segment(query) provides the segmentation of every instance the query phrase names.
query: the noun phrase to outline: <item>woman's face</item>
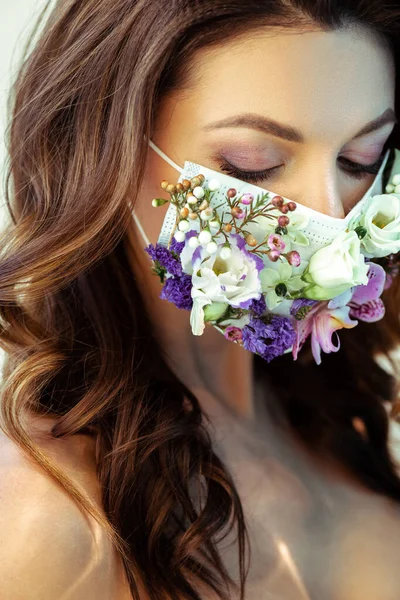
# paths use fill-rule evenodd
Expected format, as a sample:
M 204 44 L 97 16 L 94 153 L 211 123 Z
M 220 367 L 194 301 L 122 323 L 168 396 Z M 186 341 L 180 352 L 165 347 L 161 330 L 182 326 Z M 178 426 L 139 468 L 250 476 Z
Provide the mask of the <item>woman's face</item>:
M 379 163 L 384 145 L 394 126 L 395 79 L 394 64 L 390 53 L 367 30 L 295 33 L 291 32 L 273 33 L 267 28 L 221 45 L 199 51 L 193 60 L 189 79 L 182 88 L 171 93 L 161 104 L 155 126 L 153 141 L 171 158 L 181 166 L 188 160 L 248 181 L 319 211 L 342 218 L 363 196 L 375 178 L 374 174 L 361 171 Z M 160 196 L 159 182 L 165 178 L 174 184 L 180 175 L 150 148 L 145 182 L 137 211 L 152 244 L 156 241 L 165 212 L 151 207 L 150 199 Z

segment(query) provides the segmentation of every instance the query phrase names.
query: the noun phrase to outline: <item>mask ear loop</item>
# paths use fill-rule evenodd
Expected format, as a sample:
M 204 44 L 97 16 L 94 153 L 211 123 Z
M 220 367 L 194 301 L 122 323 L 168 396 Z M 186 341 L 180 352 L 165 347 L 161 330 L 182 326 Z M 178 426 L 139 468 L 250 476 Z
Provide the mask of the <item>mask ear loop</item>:
M 180 167 L 161 150 L 150 140 L 148 142 L 150 147 L 162 158 L 176 170 L 181 173 L 183 172 L 183 168 Z M 134 209 L 132 209 L 132 215 L 136 225 L 147 247 L 151 244 L 138 218 Z
M 178 165 L 171 159 L 161 150 L 150 140 L 148 142 L 150 147 L 162 158 L 176 170 L 180 173 L 184 172 L 183 171 L 183 168 Z

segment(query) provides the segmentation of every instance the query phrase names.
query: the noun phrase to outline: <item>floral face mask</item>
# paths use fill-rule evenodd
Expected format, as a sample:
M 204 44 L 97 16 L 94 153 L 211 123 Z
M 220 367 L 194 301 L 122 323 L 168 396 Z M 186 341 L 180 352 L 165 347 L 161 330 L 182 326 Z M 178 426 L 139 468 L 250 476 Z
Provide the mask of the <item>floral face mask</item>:
M 228 339 L 269 361 L 291 351 L 295 360 L 306 339 L 311 336 L 312 353 L 317 364 L 321 363 L 321 352 L 337 352 L 341 344 L 336 332 L 342 328 L 354 328 L 359 320 L 374 322 L 383 318 L 385 310 L 381 296 L 399 270 L 397 254 L 400 250 L 400 150 L 394 150 L 394 161 L 384 194 L 382 188 L 383 174 L 390 155 L 389 149 L 375 180 L 365 195 L 343 220 L 331 217 L 256 186 L 191 162 L 179 167 L 153 143 L 149 145 L 181 174 L 177 183 L 161 182 L 161 187 L 170 197 L 153 199 L 154 208 L 169 203 L 157 245 L 151 245 L 134 212 L 133 216 L 147 246 L 146 250 L 153 262 L 153 271 L 159 276 L 162 286 L 161 297 L 190 312 L 190 324 L 194 335 L 202 335 L 207 324 L 212 325 Z

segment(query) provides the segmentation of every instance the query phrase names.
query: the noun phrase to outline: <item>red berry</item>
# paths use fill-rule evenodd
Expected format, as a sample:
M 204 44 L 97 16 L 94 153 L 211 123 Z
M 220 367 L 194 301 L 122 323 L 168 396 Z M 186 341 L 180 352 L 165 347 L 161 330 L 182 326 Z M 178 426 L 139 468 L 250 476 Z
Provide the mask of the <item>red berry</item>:
M 236 189 L 232 188 L 230 188 L 227 192 L 227 196 L 232 199 L 233 198 L 237 195 L 237 193 Z
M 288 203 L 289 211 L 291 211 L 292 212 L 296 210 L 297 206 L 295 202 L 290 202 Z
M 290 219 L 286 216 L 280 216 L 278 219 L 278 225 L 283 228 L 286 227 L 290 223 Z
M 279 208 L 284 205 L 284 199 L 280 196 L 275 196 L 272 200 L 271 202 L 274 207 Z
M 280 210 L 281 213 L 286 214 L 289 212 L 289 208 L 288 204 L 281 206 L 279 210 Z

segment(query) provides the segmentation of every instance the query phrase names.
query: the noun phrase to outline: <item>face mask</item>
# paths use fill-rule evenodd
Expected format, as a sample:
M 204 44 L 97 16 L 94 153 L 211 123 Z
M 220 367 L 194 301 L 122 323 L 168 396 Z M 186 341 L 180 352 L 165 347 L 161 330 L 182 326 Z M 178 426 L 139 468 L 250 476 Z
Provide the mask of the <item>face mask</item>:
M 310 337 L 313 356 L 317 363 L 321 363 L 321 352 L 337 352 L 340 346 L 337 329 L 355 327 L 359 320 L 374 322 L 384 317 L 384 306 L 380 296 L 389 285 L 398 268 L 395 255 L 400 251 L 400 150 L 394 150 L 394 161 L 384 194 L 382 188 L 383 174 L 390 155 L 389 149 L 375 180 L 364 196 L 344 219 L 331 217 L 259 187 L 191 162 L 179 167 L 153 143 L 148 142 L 153 149 L 181 174 L 177 184 L 161 183 L 161 187 L 171 198 L 153 199 L 153 206 L 169 205 L 156 246 L 151 245 L 135 214 L 133 216 L 147 246 L 146 250 L 153 262 L 153 269 L 163 284 L 161 297 L 190 312 L 190 323 L 194 335 L 202 335 L 207 324 L 211 324 L 228 339 L 261 356 L 268 362 L 284 353 L 291 352 L 295 360 L 306 339 Z

